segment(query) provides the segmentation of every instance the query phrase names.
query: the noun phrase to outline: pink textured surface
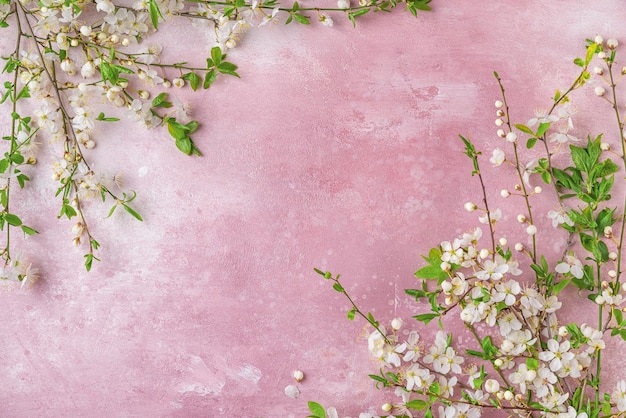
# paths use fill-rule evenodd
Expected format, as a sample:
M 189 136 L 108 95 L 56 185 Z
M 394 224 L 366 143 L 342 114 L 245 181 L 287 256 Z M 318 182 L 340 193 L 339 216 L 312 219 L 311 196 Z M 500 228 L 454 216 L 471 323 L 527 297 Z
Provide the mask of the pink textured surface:
M 82 252 L 71 247 L 68 221 L 57 221 L 58 202 L 51 200 L 56 187 L 46 174 L 34 178 L 22 208 L 26 221 L 43 233 L 19 245 L 44 272 L 44 278 L 28 292 L 0 292 L 3 319 L 0 324 L 0 415 L 8 417 L 72 416 L 77 417 L 305 417 L 307 399 L 338 407 L 341 416 L 379 408 L 380 398 L 366 374 L 374 372 L 361 337 L 362 322 L 345 321 L 346 302 L 311 270 L 314 266 L 342 274 L 350 292 L 382 321 L 411 313 L 412 305 L 402 290 L 413 285 L 420 254 L 433 245 L 476 225 L 475 216 L 462 211 L 462 203 L 474 197 L 479 187 L 467 175 L 470 169 L 456 135 L 468 134 L 488 152 L 496 144 L 493 103 L 499 93 L 491 71 L 498 70 L 508 87 L 515 117 L 526 120 L 535 106 L 547 103 L 556 88 L 564 88 L 577 73 L 571 59 L 583 54 L 584 38 L 600 33 L 626 41 L 623 1 L 518 1 L 478 2 L 434 0 L 435 11 L 415 18 L 398 11 L 389 16 L 366 16 L 355 30 L 338 18 L 333 28 L 285 26 L 252 30 L 229 57 L 240 66 L 242 79 L 223 79 L 207 92 L 180 95 L 193 104 L 195 118 L 204 123 L 196 141 L 206 156 L 192 159 L 178 153 L 164 131 L 146 132 L 128 122 L 118 127 L 102 127 L 100 142 L 92 154 L 99 169 L 111 172 L 124 169 L 127 185 L 140 193 L 135 207 L 145 216 L 143 225 L 120 213 L 105 221 L 106 209 L 94 205 L 96 236 L 102 244 L 101 262 L 89 274 L 81 270 Z M 178 58 L 209 50 L 200 43 L 180 44 L 198 29 L 170 27 L 165 45 L 169 55 Z M 296 368 L 306 372 L 299 399 L 288 398 L 283 391 Z M 604 127 L 590 118 L 580 120 L 580 131 L 596 132 Z M 494 192 L 510 183 L 489 173 Z M 48 145 L 39 159 L 43 165 L 52 158 Z M 556 235 L 551 250 L 562 249 L 563 237 Z M 583 104 L 594 99 L 588 92 L 577 94 Z M 0 49 L 4 54 L 11 44 L 2 37 Z M 606 109 L 598 100 L 589 105 Z

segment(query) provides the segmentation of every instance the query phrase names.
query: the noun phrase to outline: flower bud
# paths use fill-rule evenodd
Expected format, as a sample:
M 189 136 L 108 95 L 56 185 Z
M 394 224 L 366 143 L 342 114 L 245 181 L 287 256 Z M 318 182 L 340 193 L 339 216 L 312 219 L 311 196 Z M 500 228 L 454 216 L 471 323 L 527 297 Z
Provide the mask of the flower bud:
M 465 210 L 469 212 L 472 212 L 476 210 L 477 208 L 477 206 L 472 202 L 466 202 L 464 205 Z
M 384 412 L 388 412 L 392 410 L 393 406 L 389 403 L 386 403 L 382 405 L 381 408 Z
M 95 67 L 93 61 L 86 61 L 81 68 L 80 73 L 81 71 L 81 76 L 84 78 L 89 78 L 95 75 Z
M 485 248 L 484 248 L 480 250 L 479 255 L 482 259 L 485 259 L 489 257 L 489 250 Z
M 61 70 L 70 75 L 73 75 L 75 72 L 75 66 L 74 61 L 69 58 L 65 58 L 65 59 L 61 61 L 60 66 Z
M 603 59 L 603 61 L 606 57 L 606 53 L 603 51 L 602 51 L 598 53 L 598 58 Z
M 608 256 L 610 260 L 615 261 L 617 258 L 617 253 L 615 252 L 610 252 Z
M 610 149 L 610 145 L 609 144 L 605 142 L 601 142 L 600 147 L 602 151 L 608 151 Z
M 514 394 L 510 391 L 508 390 L 504 392 L 504 399 L 508 401 L 510 401 L 514 398 Z
M 75 47 L 79 45 L 79 43 L 77 39 L 72 39 L 70 42 L 70 46 Z
M 500 193 L 503 198 L 507 198 L 511 195 L 509 191 L 506 189 L 502 189 Z
M 144 90 L 139 90 L 138 93 L 139 97 L 142 99 L 146 100 L 150 97 L 150 93 L 148 91 Z
M 391 326 L 393 330 L 398 331 L 402 326 L 403 322 L 401 318 L 394 318 L 391 322 Z
M 172 83 L 175 87 L 179 88 L 182 88 L 185 84 L 185 80 L 179 77 L 172 79 Z
M 499 127 L 503 125 L 504 123 L 502 119 L 499 118 L 495 120 L 495 125 Z
M 519 214 L 517 217 L 517 221 L 520 223 L 525 223 L 527 220 L 526 216 L 522 214 Z
M 598 75 L 603 75 L 604 73 L 604 69 L 601 67 L 596 66 L 595 68 L 594 66 L 593 72 Z
M 533 236 L 531 235 L 535 235 L 537 232 L 537 227 L 534 225 L 529 225 L 526 229 L 527 234 Z
M 606 91 L 603 87 L 599 86 L 597 86 L 596 88 L 595 86 L 594 92 L 596 96 L 601 97 L 605 95 Z
M 80 27 L 80 33 L 84 36 L 89 36 L 92 34 L 92 30 L 91 26 L 84 25 Z
M 499 239 L 499 242 L 498 240 L 500 246 L 502 247 L 506 246 L 508 242 L 506 238 L 503 237 Z
M 603 41 L 603 37 L 600 35 L 596 35 L 596 36 L 594 40 L 595 43 L 599 45 L 602 45 Z
M 540 194 L 542 192 L 542 188 L 539 186 L 535 186 L 534 191 L 535 194 Z
M 170 88 L 172 85 L 170 81 L 166 79 L 165 79 L 162 84 L 163 87 L 166 88 Z
M 496 132 L 497 136 L 501 138 L 505 138 L 506 136 L 506 134 L 504 130 L 500 129 Z
M 565 326 L 561 326 L 558 331 L 559 336 L 564 337 L 568 334 L 568 331 L 566 327 Z
M 83 224 L 80 222 L 78 222 L 72 226 L 72 234 L 76 235 L 74 236 L 78 236 L 82 235 L 84 228 Z
M 502 109 L 498 109 L 496 113 L 496 116 L 501 117 L 502 117 L 506 114 L 505 113 Z
M 304 378 L 304 374 L 303 372 L 299 370 L 295 370 L 293 373 L 293 374 L 294 379 L 298 382 L 301 382 Z
M 615 279 L 617 276 L 617 272 L 614 270 L 610 270 L 607 272 L 608 276 L 612 279 Z
M 497 108 L 501 108 L 503 106 L 503 102 L 499 100 L 498 99 L 495 103 L 495 107 Z
M 606 226 L 604 229 L 604 235 L 606 238 L 610 238 L 613 234 L 612 227 L 610 226 Z
M 595 303 L 599 305 L 603 305 L 605 302 L 605 300 L 603 296 L 602 295 L 598 295 L 595 299 Z
M 618 40 L 613 38 L 611 38 L 607 40 L 606 45 L 608 48 L 612 50 L 616 48 L 619 44 Z
M 121 43 L 123 46 L 127 46 L 130 45 L 130 40 L 127 38 L 123 38 L 121 42 Z
M 494 361 L 495 368 L 496 367 L 498 368 L 501 367 L 504 363 L 502 359 L 499 358 Z
M 524 245 L 521 243 L 516 243 L 514 247 L 516 251 L 520 252 L 524 250 Z
M 56 37 L 56 42 L 58 45 L 60 49 L 68 50 L 69 46 L 69 42 L 65 33 L 58 33 Z
M 509 142 L 513 143 L 516 142 L 517 138 L 517 134 L 514 132 L 509 132 L 506 136 L 506 140 Z

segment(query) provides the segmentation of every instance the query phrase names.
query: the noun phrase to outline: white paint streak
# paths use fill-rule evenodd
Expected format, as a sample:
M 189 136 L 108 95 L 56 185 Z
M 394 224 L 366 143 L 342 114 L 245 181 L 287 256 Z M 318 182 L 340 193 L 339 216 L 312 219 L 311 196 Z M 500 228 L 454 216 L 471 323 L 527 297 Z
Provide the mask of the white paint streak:
M 138 169 L 138 173 L 139 177 L 144 177 L 149 173 L 150 169 L 149 167 L 145 166 L 142 167 Z
M 262 376 L 262 371 L 257 368 L 249 364 L 245 364 L 240 370 L 237 374 L 244 379 L 252 381 L 256 385 Z
M 194 355 L 190 355 L 187 370 L 189 375 L 186 380 L 180 383 L 177 387 L 178 392 L 183 393 L 194 392 L 202 396 L 212 394 L 216 395 L 220 393 L 226 384 L 224 376 L 217 376 L 221 373 L 209 369 L 202 358 Z

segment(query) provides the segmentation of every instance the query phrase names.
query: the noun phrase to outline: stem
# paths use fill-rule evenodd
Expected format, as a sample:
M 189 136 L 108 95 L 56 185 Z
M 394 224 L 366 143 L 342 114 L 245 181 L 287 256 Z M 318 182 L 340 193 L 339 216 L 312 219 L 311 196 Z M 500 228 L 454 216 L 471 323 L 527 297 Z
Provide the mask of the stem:
M 600 398 L 600 391 L 599 382 L 601 371 L 601 350 L 597 350 L 596 371 L 596 379 L 598 380 L 598 384 L 595 388 L 595 406 L 596 410 L 599 410 Z M 602 331 L 603 325 L 603 306 L 598 304 L 598 330 Z M 599 262 L 596 262 L 596 268 L 598 292 L 601 288 L 601 267 Z
M 513 143 L 515 158 L 515 166 L 520 182 L 520 186 L 522 189 L 523 195 L 528 213 L 530 224 L 534 225 L 532 214 L 531 206 L 529 201 L 529 197 L 523 177 L 521 169 L 517 147 L 517 142 Z M 510 115 L 504 87 L 502 81 L 496 72 L 495 76 L 499 85 L 505 109 L 506 123 L 510 133 L 512 132 L 512 128 Z M 532 248 L 531 259 L 536 265 L 536 236 L 532 234 Z
M 341 288 L 340 293 L 344 294 L 352 306 L 352 310 L 367 321 L 369 323 L 381 334 L 387 344 L 393 344 L 387 337 L 385 333 L 380 329 L 375 321 L 373 321 L 359 309 L 353 300 L 347 292 L 346 292 L 344 287 L 340 284 L 338 276 L 334 277 L 330 277 L 331 280 L 338 284 Z
M 19 69 L 15 67 L 12 87 L 13 93 L 12 113 L 15 114 L 17 110 L 18 80 Z M 5 267 L 11 259 L 10 251 L 11 225 L 7 223 L 6 226 L 6 246 L 1 256 L 5 259 Z M 19 53 L 21 44 L 21 39 L 23 35 L 20 16 L 16 8 L 16 22 L 18 31 L 15 49 L 15 58 L 19 57 Z M 10 154 L 12 154 L 16 148 L 16 125 L 18 124 L 18 120 L 12 117 L 11 130 L 11 135 Z M 11 177 L 7 178 L 6 195 L 6 206 L 3 210 L 7 213 L 10 213 L 9 209 L 10 205 L 10 195 Z M 7 169 L 10 174 L 13 167 L 13 161 L 9 159 L 10 163 Z

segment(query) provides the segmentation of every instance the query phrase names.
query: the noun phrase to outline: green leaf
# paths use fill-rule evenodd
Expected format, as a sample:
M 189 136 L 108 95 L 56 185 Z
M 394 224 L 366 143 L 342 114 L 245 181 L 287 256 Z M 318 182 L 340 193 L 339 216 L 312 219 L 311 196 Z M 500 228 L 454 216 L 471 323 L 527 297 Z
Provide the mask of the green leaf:
M 326 413 L 324 407 L 318 403 L 311 401 L 308 402 L 308 407 L 314 417 L 319 418 L 326 418 Z
M 602 263 L 607 262 L 609 258 L 609 251 L 607 246 L 605 242 L 601 240 L 600 239 L 597 243 L 597 252 L 596 256 L 597 260 L 598 261 Z
M 539 362 L 537 359 L 530 357 L 526 359 L 526 364 L 529 370 L 537 370 L 539 367 Z
M 184 125 L 188 130 L 188 134 L 190 134 L 194 133 L 197 129 L 199 125 L 199 124 L 197 121 L 193 120 Z
M 13 101 L 13 102 L 17 102 L 19 100 L 23 98 L 30 98 L 29 88 L 28 85 L 25 85 L 20 91 L 16 97 Z
M 215 66 L 219 66 L 222 60 L 223 56 L 222 52 L 219 46 L 216 46 L 211 49 L 211 58 Z
M 21 228 L 22 230 L 25 235 L 31 235 L 36 234 L 39 232 L 34 229 L 25 225 L 21 225 Z
M 173 138 L 177 140 L 181 140 L 187 137 L 188 128 L 184 125 L 178 122 L 174 119 L 170 119 L 167 121 L 168 125 L 168 131 Z M 189 152 L 185 152 L 188 154 L 190 153 L 190 149 Z
M 119 121 L 121 119 L 114 117 L 105 117 L 105 114 L 102 112 L 101 111 L 96 119 L 96 120 L 100 121 L 104 121 L 109 122 Z
M 231 75 L 240 78 L 240 77 L 236 71 L 237 67 L 236 65 L 229 62 L 223 62 L 217 66 L 218 71 L 221 73 Z
M 580 236 L 581 243 L 584 249 L 590 252 L 593 252 L 595 247 L 594 241 L 593 237 L 589 235 L 582 232 L 578 235 Z
M 204 89 L 208 89 L 216 79 L 217 77 L 217 72 L 212 69 L 206 73 L 205 76 L 203 86 Z
M 623 321 L 623 314 L 621 310 L 622 309 L 614 308 L 613 307 L 612 312 L 616 320 L 617 324 L 621 325 Z
M 408 408 L 409 408 L 417 410 L 423 410 L 427 408 L 429 404 L 425 401 L 420 399 L 413 399 L 415 400 L 411 400 L 404 405 Z
M 167 93 L 163 92 L 156 96 L 152 101 L 152 107 L 159 108 L 169 108 L 173 106 L 171 102 L 166 101 L 167 97 Z
M 182 78 L 188 81 L 189 81 L 191 87 L 193 91 L 196 91 L 200 85 L 201 79 L 199 75 L 192 71 L 183 75 Z
M 163 17 L 156 1 L 157 0 L 149 0 L 149 9 L 150 19 L 152 24 L 155 29 L 158 29 L 158 25 L 159 17 L 163 18 Z
M 309 22 L 310 17 L 297 13 L 293 15 L 293 16 L 296 21 L 301 24 L 308 25 L 310 24 L 310 20 Z
M 11 161 L 16 164 L 18 165 L 23 163 L 25 159 L 24 158 L 19 152 L 14 152 L 10 157 Z
M 526 145 L 527 149 L 532 149 L 535 145 L 538 139 L 536 137 L 532 137 L 528 139 Z
M 585 65 L 588 65 L 591 61 L 593 57 L 597 50 L 598 46 L 596 43 L 591 43 L 587 48 L 586 56 L 585 61 Z
M 103 60 L 100 65 L 100 71 L 102 78 L 104 82 L 108 81 L 114 85 L 117 83 L 119 76 L 119 71 L 109 63 Z
M 354 321 L 356 311 L 354 309 L 347 311 L 347 318 L 352 321 L 353 319 Z
M 176 145 L 178 149 L 182 152 L 187 155 L 191 155 L 192 149 L 192 142 L 190 138 L 186 136 L 185 137 L 176 139 Z
M 545 123 L 540 123 L 540 124 L 536 133 L 537 138 L 538 137 L 542 137 L 549 128 L 551 124 L 552 123 L 549 122 Z
M 427 324 L 430 322 L 435 318 L 439 317 L 439 314 L 432 313 L 428 313 L 426 314 L 420 314 L 412 317 L 418 321 L 423 322 L 425 323 L 423 324 Z
M 515 127 L 519 130 L 530 135 L 534 136 L 535 134 L 530 128 L 525 125 L 521 124 L 516 124 Z
M 15 226 L 20 226 L 22 225 L 22 221 L 21 220 L 18 216 L 13 214 L 7 213 L 4 217 L 5 221 L 10 225 Z
M 345 291 L 341 284 L 339 282 L 335 282 L 333 285 L 333 289 L 340 293 L 344 293 Z
M 125 210 L 135 218 L 140 221 L 144 221 L 143 220 L 140 214 L 133 209 L 131 207 L 124 203 L 122 203 L 123 206 Z
M 576 167 L 580 170 L 586 172 L 588 171 L 588 166 L 587 162 L 588 158 L 588 155 L 585 149 L 583 148 L 572 145 L 570 145 L 570 148 L 572 159 Z
M 555 285 L 553 286 L 552 291 L 554 295 L 558 295 L 571 281 L 571 279 L 567 279 L 561 281 Z

